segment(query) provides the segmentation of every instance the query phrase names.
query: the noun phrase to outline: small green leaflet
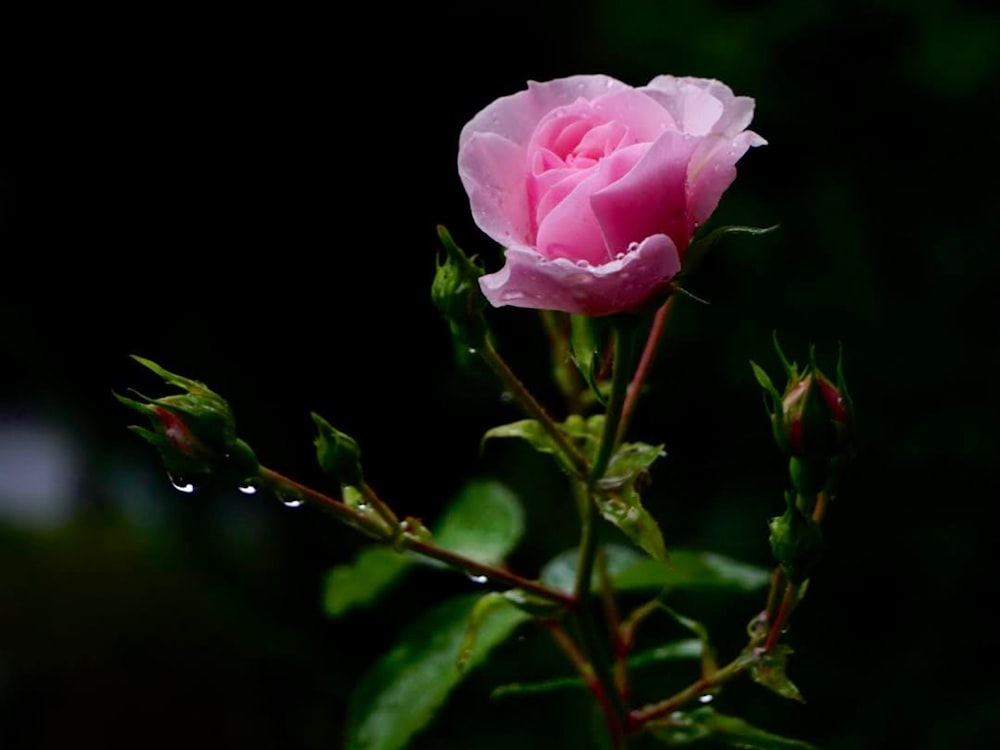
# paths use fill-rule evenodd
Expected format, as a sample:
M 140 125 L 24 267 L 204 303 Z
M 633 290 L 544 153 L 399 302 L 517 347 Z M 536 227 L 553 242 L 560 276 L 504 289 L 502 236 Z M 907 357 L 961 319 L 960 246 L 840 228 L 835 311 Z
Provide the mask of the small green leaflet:
M 726 745 L 753 750 L 816 750 L 815 746 L 805 742 L 779 736 L 758 728 L 739 718 L 720 714 L 710 707 L 701 707 L 691 711 L 672 714 L 668 719 L 649 726 L 648 732 L 666 744 L 673 746 L 684 746 L 700 740 L 711 738 Z

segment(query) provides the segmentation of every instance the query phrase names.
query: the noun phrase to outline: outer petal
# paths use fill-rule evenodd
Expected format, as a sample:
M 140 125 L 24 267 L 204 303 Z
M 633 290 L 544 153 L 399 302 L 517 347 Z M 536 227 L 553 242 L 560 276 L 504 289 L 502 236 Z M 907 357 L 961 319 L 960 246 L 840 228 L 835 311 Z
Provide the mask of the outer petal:
M 702 224 L 716 208 L 724 192 L 732 183 L 736 176 L 736 162 L 753 146 L 763 145 L 767 142 L 753 131 L 745 131 L 731 139 L 717 137 L 705 139 L 692 159 L 689 177 L 688 197 L 690 214 L 695 227 Z
M 514 246 L 507 249 L 505 265 L 500 271 L 480 278 L 481 289 L 492 305 L 554 310 L 591 316 L 598 316 L 635 309 L 647 301 L 680 271 L 680 261 L 676 247 L 668 236 L 660 234 L 649 237 L 621 258 L 598 266 L 579 264 L 564 258 L 547 260 L 527 246 Z
M 688 163 L 702 139 L 674 131 L 667 131 L 651 146 L 634 168 L 618 181 L 592 195 L 591 204 L 602 229 L 607 246 L 612 254 L 623 252 L 630 244 L 655 234 L 669 235 L 682 254 L 686 249 L 692 230 L 687 198 Z
M 685 89 L 689 92 L 693 89 L 702 91 L 708 94 L 722 105 L 722 112 L 715 119 L 708 132 L 732 137 L 748 127 L 752 119 L 754 110 L 754 99 L 747 97 L 736 97 L 728 86 L 717 80 L 662 75 L 653 79 L 647 86 L 639 89 L 671 111 L 680 106 L 679 102 L 685 98 Z M 697 131 L 684 127 L 685 132 L 697 133 Z
M 506 245 L 530 242 L 530 224 L 527 192 L 525 187 L 528 174 L 527 156 L 524 148 L 498 135 L 490 133 L 474 133 L 460 150 L 458 161 L 459 175 L 469 197 L 474 220 L 483 232 L 501 244 Z
M 517 144 L 526 145 L 539 121 L 555 108 L 569 104 L 580 98 L 590 100 L 614 90 L 632 88 L 617 80 L 603 75 L 579 75 L 540 83 L 529 81 L 527 90 L 497 99 L 474 116 L 461 131 L 459 143 L 460 150 L 474 133 L 487 132 L 497 133 Z

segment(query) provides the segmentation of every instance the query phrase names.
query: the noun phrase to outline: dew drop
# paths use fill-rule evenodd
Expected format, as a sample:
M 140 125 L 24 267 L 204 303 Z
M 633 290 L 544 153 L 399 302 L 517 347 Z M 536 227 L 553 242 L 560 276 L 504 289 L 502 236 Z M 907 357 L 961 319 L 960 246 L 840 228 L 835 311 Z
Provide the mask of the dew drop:
M 698 700 L 700 703 L 705 704 L 711 703 L 713 699 L 713 695 L 709 694 L 704 694 L 699 697 Z
M 187 494 L 193 494 L 199 487 L 190 479 L 186 477 L 176 476 L 168 474 L 168 479 L 175 490 Z
M 625 255 L 625 253 L 617 253 L 615 257 L 616 260 L 620 260 L 624 259 Z
M 474 583 L 479 584 L 485 584 L 488 580 L 487 576 L 483 575 L 476 575 L 471 573 L 467 575 L 468 579 Z
M 471 355 L 476 355 L 479 351 L 475 348 L 470 347 L 467 352 Z
M 247 481 L 239 486 L 238 489 L 240 492 L 246 495 L 253 495 L 257 493 L 257 487 L 251 482 Z
M 277 498 L 285 507 L 292 508 L 297 508 L 303 505 L 304 501 L 301 497 L 289 494 L 277 493 Z
M 505 404 L 511 403 L 515 401 L 515 395 L 510 391 L 504 390 L 500 395 L 500 401 Z

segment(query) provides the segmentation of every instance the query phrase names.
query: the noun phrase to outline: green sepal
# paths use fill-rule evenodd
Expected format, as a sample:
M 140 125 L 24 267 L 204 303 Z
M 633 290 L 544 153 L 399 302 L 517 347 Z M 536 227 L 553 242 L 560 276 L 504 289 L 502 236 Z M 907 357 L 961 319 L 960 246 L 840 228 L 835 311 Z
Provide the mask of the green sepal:
M 720 714 L 707 705 L 685 712 L 675 712 L 666 719 L 648 724 L 648 732 L 666 744 L 673 746 L 683 746 L 700 740 L 711 739 L 726 745 L 754 750 L 815 750 L 815 746 L 805 742 L 779 736 L 756 727 L 740 718 Z
M 626 535 L 631 541 L 651 555 L 655 559 L 663 561 L 667 560 L 667 552 L 662 533 L 655 519 L 641 506 L 640 489 L 649 481 L 649 466 L 665 453 L 662 445 L 654 446 L 642 443 L 622 444 L 612 458 L 604 477 L 595 484 L 595 499 L 602 516 Z
M 783 697 L 800 702 L 806 702 L 798 688 L 786 675 L 788 657 L 793 653 L 792 648 L 784 644 L 778 644 L 766 653 L 751 660 L 749 674 L 754 681 Z
M 484 344 L 488 331 L 483 312 L 487 303 L 477 280 L 484 274 L 484 270 L 474 257 L 469 257 L 456 245 L 447 229 L 438 225 L 437 233 L 444 250 L 444 257 L 438 260 L 436 273 L 431 290 L 432 301 L 448 323 L 455 340 L 468 349 L 476 349 Z
M 770 532 L 769 541 L 775 558 L 780 565 L 787 579 L 794 584 L 802 583 L 810 574 L 821 556 L 823 539 L 821 527 L 799 509 L 793 494 L 789 492 L 786 496 L 786 509 L 783 515 L 772 518 L 769 523 Z
M 700 263 L 710 249 L 722 239 L 730 235 L 742 235 L 758 236 L 770 233 L 778 229 L 780 225 L 775 225 L 763 228 L 733 225 L 716 228 L 704 236 L 697 239 L 690 244 L 684 256 L 683 277 L 689 276 Z
M 364 482 L 360 459 L 360 449 L 357 442 L 350 436 L 335 428 L 321 416 L 314 412 L 310 414 L 318 433 L 314 442 L 318 462 L 322 470 L 344 484 L 359 487 Z
M 605 366 L 602 354 L 606 350 L 610 335 L 610 327 L 607 319 L 576 315 L 570 315 L 570 352 L 571 358 L 596 400 L 606 408 L 610 384 L 603 379 Z

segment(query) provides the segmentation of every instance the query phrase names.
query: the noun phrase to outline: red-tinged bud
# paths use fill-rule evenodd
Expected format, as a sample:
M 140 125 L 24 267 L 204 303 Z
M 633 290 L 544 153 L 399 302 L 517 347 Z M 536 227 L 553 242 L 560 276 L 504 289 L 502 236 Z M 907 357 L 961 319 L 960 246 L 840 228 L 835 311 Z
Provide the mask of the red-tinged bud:
M 136 357 L 137 361 L 155 372 L 169 384 L 182 389 L 184 393 L 154 399 L 135 392 L 136 399 L 115 395 L 120 402 L 149 419 L 151 429 L 135 426 L 129 427 L 157 448 L 170 475 L 188 479 L 214 476 L 226 482 L 239 483 L 256 475 L 259 467 L 252 449 L 236 436 L 234 420 L 228 403 L 202 383 L 171 373 L 151 361 Z

